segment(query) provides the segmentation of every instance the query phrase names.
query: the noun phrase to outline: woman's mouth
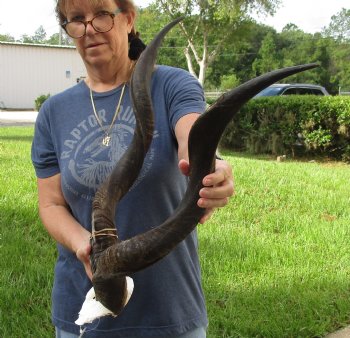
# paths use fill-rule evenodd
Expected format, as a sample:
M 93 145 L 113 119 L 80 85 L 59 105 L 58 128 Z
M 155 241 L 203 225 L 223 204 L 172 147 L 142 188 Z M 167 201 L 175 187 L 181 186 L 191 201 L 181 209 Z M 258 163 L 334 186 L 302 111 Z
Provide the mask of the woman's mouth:
M 87 45 L 86 49 L 91 49 L 98 48 L 98 47 L 103 45 L 105 43 L 92 43 L 88 45 Z

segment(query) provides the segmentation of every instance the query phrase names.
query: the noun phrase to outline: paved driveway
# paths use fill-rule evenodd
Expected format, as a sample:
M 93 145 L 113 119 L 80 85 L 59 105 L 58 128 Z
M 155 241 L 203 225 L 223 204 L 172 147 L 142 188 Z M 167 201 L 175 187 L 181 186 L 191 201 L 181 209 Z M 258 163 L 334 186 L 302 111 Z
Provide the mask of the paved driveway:
M 37 116 L 38 112 L 34 111 L 0 111 L 0 126 L 9 126 L 32 125 L 35 123 Z

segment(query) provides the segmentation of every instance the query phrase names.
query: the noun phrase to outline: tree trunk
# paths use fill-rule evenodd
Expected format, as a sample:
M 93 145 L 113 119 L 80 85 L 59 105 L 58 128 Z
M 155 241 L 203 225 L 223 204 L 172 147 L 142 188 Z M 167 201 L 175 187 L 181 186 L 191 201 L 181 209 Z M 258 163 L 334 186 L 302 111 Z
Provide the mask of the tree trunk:
M 198 80 L 202 86 L 202 87 L 204 86 L 206 71 L 207 67 L 207 63 L 203 60 L 202 60 L 199 65 L 200 66 L 199 77 L 198 75 Z
M 188 69 L 191 74 L 195 77 L 197 78 L 197 75 L 194 69 L 193 64 L 189 50 L 189 46 L 185 48 L 184 52 L 187 62 Z

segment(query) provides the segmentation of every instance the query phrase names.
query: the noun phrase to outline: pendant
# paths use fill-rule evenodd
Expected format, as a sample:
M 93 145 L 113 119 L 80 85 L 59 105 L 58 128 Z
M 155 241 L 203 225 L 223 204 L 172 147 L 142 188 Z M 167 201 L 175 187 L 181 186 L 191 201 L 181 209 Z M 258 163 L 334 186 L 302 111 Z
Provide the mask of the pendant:
M 108 147 L 110 142 L 111 137 L 108 135 L 107 135 L 103 138 L 102 143 L 104 146 Z

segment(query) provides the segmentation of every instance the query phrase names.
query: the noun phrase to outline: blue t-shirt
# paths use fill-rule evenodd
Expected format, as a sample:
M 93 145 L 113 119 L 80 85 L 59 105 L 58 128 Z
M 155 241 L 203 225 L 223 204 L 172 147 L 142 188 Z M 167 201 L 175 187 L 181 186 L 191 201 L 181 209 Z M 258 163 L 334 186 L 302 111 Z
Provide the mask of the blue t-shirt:
M 130 143 L 135 125 L 135 119 L 127 85 L 121 105 L 120 113 L 111 131 L 111 143 L 109 147 L 102 146 L 102 139 L 112 120 L 121 92 L 121 86 L 111 91 L 93 94 L 97 112 L 103 124 L 103 131 L 94 115 L 88 89 L 84 81 L 75 86 L 47 100 L 38 114 L 32 148 L 32 159 L 38 178 L 46 178 L 60 173 L 62 190 L 73 215 L 82 226 L 91 231 L 91 205 L 96 189 L 104 180 Z M 127 195 L 122 199 L 117 208 L 116 221 L 119 235 L 123 240 L 161 224 L 172 214 L 182 199 L 188 182 L 178 169 L 177 144 L 174 131 L 177 121 L 186 114 L 193 112 L 203 112 L 205 108 L 203 91 L 197 80 L 184 70 L 165 66 L 157 66 L 153 74 L 151 91 L 155 115 L 155 127 L 153 140 L 139 177 Z M 201 286 L 200 268 L 197 253 L 197 235 L 195 230 L 167 256 L 152 266 L 132 275 L 135 285 L 133 294 L 128 304 L 118 317 L 104 317 L 88 325 L 83 337 L 142 337 L 163 336 L 179 334 L 207 324 L 205 302 Z M 79 327 L 74 323 L 91 284 L 82 265 L 73 253 L 58 244 L 58 252 L 52 296 L 52 317 L 54 325 L 65 331 L 79 334 Z

